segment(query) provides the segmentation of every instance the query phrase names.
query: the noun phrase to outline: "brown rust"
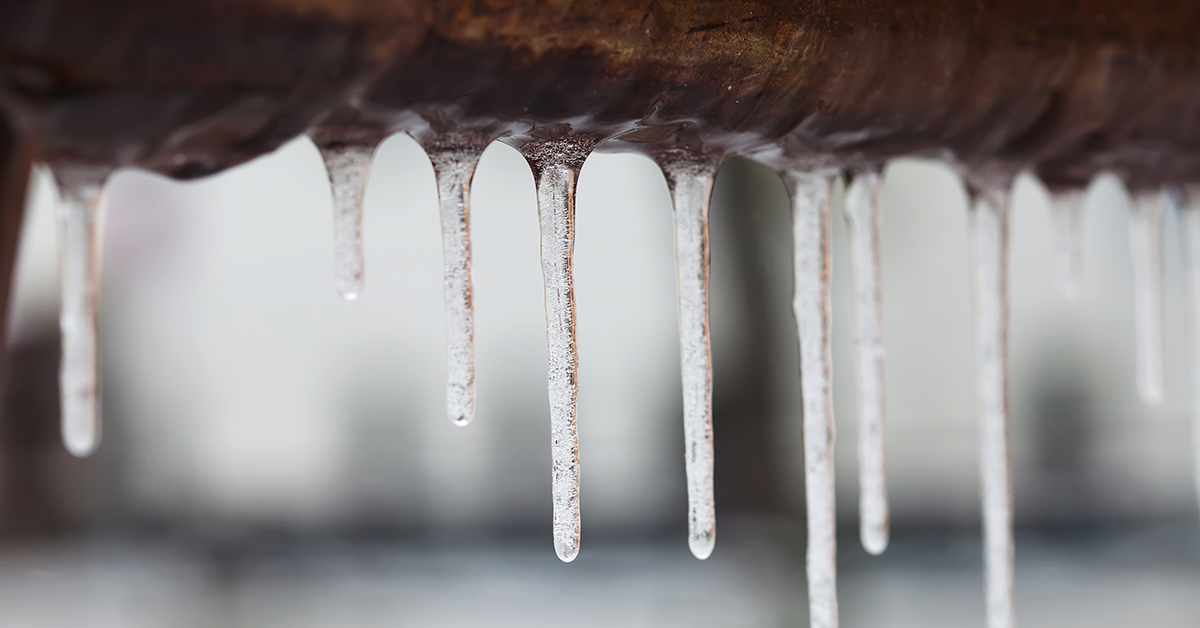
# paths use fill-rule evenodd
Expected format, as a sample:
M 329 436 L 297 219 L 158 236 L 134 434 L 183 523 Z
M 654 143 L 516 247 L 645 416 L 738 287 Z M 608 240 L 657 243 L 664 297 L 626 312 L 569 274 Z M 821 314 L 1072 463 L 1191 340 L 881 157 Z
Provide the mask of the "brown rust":
M 809 0 L 654 1 L 414 0 L 23 0 L 0 4 L 0 73 L 5 91 L 29 113 L 44 157 L 133 164 L 181 177 L 199 176 L 251 159 L 324 122 L 327 135 L 379 135 L 424 125 L 432 116 L 456 123 L 525 125 L 559 123 L 611 135 L 641 124 L 661 126 L 649 136 L 682 128 L 736 153 L 775 143 L 791 158 L 818 154 L 840 162 L 875 161 L 904 154 L 951 155 L 971 168 L 1032 168 L 1056 183 L 1080 183 L 1100 169 L 1113 169 L 1141 184 L 1199 178 L 1200 48 L 1192 43 L 1200 27 L 1200 5 L 1186 0 Z

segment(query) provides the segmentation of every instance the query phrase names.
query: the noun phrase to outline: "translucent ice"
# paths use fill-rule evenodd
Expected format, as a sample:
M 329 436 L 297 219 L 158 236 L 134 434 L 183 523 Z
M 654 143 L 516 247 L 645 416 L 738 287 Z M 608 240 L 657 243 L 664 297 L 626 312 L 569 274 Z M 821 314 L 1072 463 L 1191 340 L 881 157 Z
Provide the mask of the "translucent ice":
M 1063 189 L 1051 191 L 1050 203 L 1051 215 L 1055 236 L 1055 254 L 1059 284 L 1064 297 L 1069 302 L 1079 301 L 1082 281 L 1082 250 L 1086 191 L 1079 189 Z
M 1162 252 L 1161 247 L 1162 211 L 1166 196 L 1158 192 L 1138 192 L 1133 195 L 1128 214 L 1130 249 L 1133 269 L 1137 388 L 1144 402 L 1152 406 L 1160 404 L 1163 396 L 1163 361 L 1162 298 Z
M 336 143 L 318 147 L 326 167 L 332 190 L 334 209 L 335 276 L 337 288 L 342 297 L 347 300 L 357 299 L 363 289 L 364 253 L 362 232 L 363 216 L 363 195 L 375 148 L 375 143 Z

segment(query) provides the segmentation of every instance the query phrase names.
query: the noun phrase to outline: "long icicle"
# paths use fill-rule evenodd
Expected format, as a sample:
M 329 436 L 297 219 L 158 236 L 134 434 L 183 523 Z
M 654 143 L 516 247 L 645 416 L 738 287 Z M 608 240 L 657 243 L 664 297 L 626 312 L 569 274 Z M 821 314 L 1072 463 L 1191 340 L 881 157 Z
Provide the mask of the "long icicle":
M 1192 331 L 1192 379 L 1193 459 L 1197 496 L 1200 500 L 1200 189 L 1185 189 L 1180 200 L 1184 229 L 1185 247 L 1187 258 L 1187 277 L 1190 290 Z
M 548 389 L 551 415 L 552 457 L 553 540 L 557 556 L 565 562 L 572 562 L 578 554 L 580 538 L 579 487 L 580 473 L 576 416 L 577 404 L 577 380 L 576 319 L 573 286 L 573 261 L 576 182 L 584 161 L 598 140 L 591 135 L 567 135 L 562 137 L 533 140 L 519 147 L 534 171 L 541 236 L 541 254 L 545 291 L 548 355 Z
M 61 307 L 60 318 L 61 340 L 61 359 L 59 372 L 61 433 L 65 448 L 74 456 L 85 457 L 95 452 L 101 437 L 101 421 L 98 328 L 98 305 L 102 250 L 104 187 L 111 171 L 105 168 L 71 165 L 56 165 L 51 168 L 59 189 L 57 213 L 59 240 Z
M 715 542 L 714 461 L 712 414 L 713 377 L 709 321 L 709 250 L 708 211 L 712 188 L 719 160 L 710 158 L 673 157 L 659 160 L 671 193 L 674 207 L 675 242 L 684 416 L 685 462 L 688 496 L 688 544 L 693 555 L 702 560 L 711 556 Z
M 981 477 L 987 626 L 991 628 L 1012 628 L 1014 624 L 1013 583 L 1014 579 L 1013 511 L 1009 438 L 1007 350 L 1008 316 L 1007 286 L 1009 194 L 1007 188 L 989 190 L 973 195 L 970 220 L 980 408 Z
M 784 176 L 792 201 L 794 238 L 794 295 L 793 308 L 799 336 L 807 517 L 807 569 L 811 628 L 837 628 L 838 610 L 836 584 L 836 518 L 833 450 L 835 437 L 832 398 L 830 276 L 830 206 L 834 174 L 791 171 Z
M 1128 219 L 1131 257 L 1133 270 L 1137 387 L 1144 404 L 1155 406 L 1162 402 L 1163 382 L 1162 277 L 1161 222 L 1164 197 L 1160 192 L 1136 192 L 1128 206 Z
M 1050 208 L 1055 240 L 1055 254 L 1058 279 L 1063 297 L 1067 302 L 1077 302 L 1081 295 L 1083 260 L 1084 213 L 1086 206 L 1086 191 L 1082 189 L 1058 189 L 1050 191 Z
M 451 135 L 436 138 L 425 146 L 437 178 L 444 259 L 444 283 L 448 368 L 446 395 L 447 416 L 457 425 L 465 426 L 473 420 L 475 407 L 474 322 L 471 243 L 470 238 L 470 185 L 477 164 L 488 143 L 488 138 L 471 135 Z
M 854 290 L 858 360 L 858 451 L 860 494 L 860 543 L 869 554 L 878 555 L 885 551 L 889 542 L 889 510 L 886 481 L 884 426 L 884 349 L 882 333 L 882 299 L 880 279 L 880 234 L 882 218 L 881 194 L 882 182 L 879 172 L 867 171 L 856 175 L 846 191 L 845 213 L 849 226 L 850 265 Z
M 334 210 L 334 235 L 335 279 L 338 292 L 345 300 L 356 300 L 362 291 L 365 261 L 362 231 L 363 219 L 363 197 L 376 144 L 351 142 L 317 145 L 324 162 L 331 185 Z

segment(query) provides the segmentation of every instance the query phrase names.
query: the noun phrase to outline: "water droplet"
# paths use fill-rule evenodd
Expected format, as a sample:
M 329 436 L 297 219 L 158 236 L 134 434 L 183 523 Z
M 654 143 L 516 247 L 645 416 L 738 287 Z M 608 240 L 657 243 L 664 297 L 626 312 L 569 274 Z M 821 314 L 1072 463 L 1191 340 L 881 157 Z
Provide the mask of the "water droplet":
M 854 293 L 858 363 L 858 443 L 860 498 L 860 541 L 869 554 L 878 555 L 885 551 L 889 542 L 889 510 L 886 481 L 884 427 L 884 348 L 882 334 L 882 299 L 880 279 L 880 233 L 882 217 L 881 195 L 882 180 L 878 172 L 866 171 L 855 176 L 846 191 L 845 214 L 849 227 L 850 266 Z
M 703 560 L 711 555 L 715 542 L 714 459 L 712 420 L 712 365 L 709 320 L 709 260 L 708 215 L 710 197 L 719 159 L 706 156 L 681 156 L 661 155 L 658 160 L 666 178 L 673 199 L 682 383 L 684 407 L 685 460 L 688 496 L 689 547 L 696 557 Z
M 831 314 L 829 284 L 831 262 L 829 245 L 831 192 L 836 174 L 831 173 L 790 171 L 784 177 L 793 207 L 794 249 L 794 312 L 799 338 L 800 352 L 807 518 L 807 569 L 810 611 L 810 626 L 814 628 L 837 628 L 838 610 L 836 584 L 836 519 L 833 451 L 835 436 L 831 380 Z
M 56 213 L 59 235 L 61 307 L 60 320 L 62 353 L 59 372 L 61 427 L 64 446 L 74 456 L 85 457 L 96 451 L 101 435 L 101 423 L 98 330 L 98 303 L 103 225 L 104 186 L 112 170 L 90 166 L 65 164 L 52 166 L 52 171 L 59 188 L 59 200 Z
M 1052 191 L 1050 195 L 1050 209 L 1055 238 L 1055 253 L 1058 278 L 1063 297 L 1069 302 L 1078 302 L 1081 293 L 1083 262 L 1084 215 L 1086 207 L 1086 191 L 1081 189 L 1062 189 Z
M 1162 212 L 1165 196 L 1158 192 L 1139 192 L 1134 194 L 1128 208 L 1128 219 L 1131 257 L 1133 269 L 1134 311 L 1137 377 L 1138 392 L 1146 405 L 1155 406 L 1162 402 L 1163 390 L 1162 271 L 1162 253 L 1161 246 Z
M 325 163 L 332 190 L 334 213 L 334 244 L 335 274 L 337 289 L 345 300 L 355 300 L 362 293 L 365 259 L 362 233 L 363 217 L 363 197 L 376 143 L 329 143 L 317 147 Z
M 570 134 L 554 137 L 532 139 L 518 147 L 531 166 L 535 178 L 541 237 L 541 257 L 544 281 L 548 353 L 548 393 L 551 413 L 552 455 L 553 537 L 556 554 L 565 562 L 573 561 L 578 554 L 580 538 L 578 433 L 576 420 L 577 400 L 577 362 L 573 276 L 573 260 L 576 182 L 584 162 L 598 141 L 597 137 L 584 134 Z
M 1012 628 L 1014 624 L 1013 591 L 1013 512 L 1009 444 L 1007 335 L 1008 331 L 1008 303 L 1007 290 L 1009 193 L 1005 187 L 973 194 L 970 221 L 973 286 L 979 385 L 982 500 L 987 628 Z
M 469 134 L 448 134 L 435 137 L 423 144 L 434 168 L 438 189 L 444 258 L 444 290 L 448 361 L 448 374 L 446 394 L 446 410 L 449 418 L 457 425 L 467 425 L 474 417 L 475 407 L 474 320 L 470 231 L 470 184 L 479 159 L 490 141 L 488 136 Z

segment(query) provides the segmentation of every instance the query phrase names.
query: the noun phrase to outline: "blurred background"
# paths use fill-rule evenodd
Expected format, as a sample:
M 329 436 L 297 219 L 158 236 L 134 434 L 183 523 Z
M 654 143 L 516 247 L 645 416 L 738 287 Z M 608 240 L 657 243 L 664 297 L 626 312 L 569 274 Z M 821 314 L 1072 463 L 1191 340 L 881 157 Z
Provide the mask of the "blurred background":
M 59 445 L 57 422 L 57 268 L 52 183 L 39 169 L 31 187 L 8 342 L 14 355 L 0 440 L 0 626 L 806 626 L 801 425 L 796 336 L 791 312 L 791 218 L 783 186 L 770 170 L 740 159 L 726 163 L 717 181 L 711 215 L 718 545 L 710 561 L 696 561 L 687 550 L 671 210 L 666 185 L 652 162 L 640 156 L 596 154 L 587 161 L 579 182 L 576 241 L 583 536 L 579 560 L 562 565 L 551 548 L 544 316 L 533 179 L 523 159 L 507 145 L 492 144 L 478 168 L 472 192 L 478 399 L 475 423 L 457 428 L 443 415 L 445 364 L 440 240 L 433 171 L 416 142 L 398 135 L 380 146 L 365 197 L 366 287 L 358 302 L 343 302 L 334 289 L 331 202 L 322 161 L 307 138 L 221 175 L 186 184 L 126 170 L 109 187 L 102 311 L 105 440 L 94 458 L 72 460 Z M 1200 550 L 1191 448 L 1187 307 L 1176 215 L 1165 224 L 1166 399 L 1157 409 L 1139 403 L 1134 382 L 1132 292 L 1124 193 L 1115 178 L 1097 179 L 1088 196 L 1083 299 L 1070 305 L 1058 294 L 1047 196 L 1034 179 L 1023 176 L 1016 182 L 1011 244 L 1011 406 L 1017 525 L 1017 614 L 1022 626 L 1191 626 L 1200 614 Z M 839 211 L 833 222 L 833 305 L 842 624 L 875 627 L 984 625 L 965 192 L 954 173 L 936 162 L 900 160 L 886 170 L 882 243 L 892 547 L 872 559 L 857 544 L 854 382 L 846 229 Z

